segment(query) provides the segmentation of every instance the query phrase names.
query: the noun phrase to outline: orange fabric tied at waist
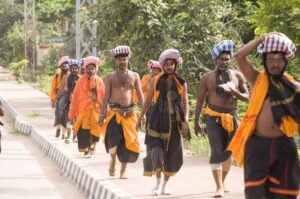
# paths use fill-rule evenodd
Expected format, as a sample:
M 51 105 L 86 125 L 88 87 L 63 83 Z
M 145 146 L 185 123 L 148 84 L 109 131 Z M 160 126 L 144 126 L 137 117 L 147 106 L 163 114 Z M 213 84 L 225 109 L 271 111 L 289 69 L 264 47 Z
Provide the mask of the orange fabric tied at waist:
M 101 131 L 101 129 L 98 123 L 98 119 L 100 115 L 99 109 L 95 108 L 92 108 L 82 112 L 77 116 L 76 121 L 73 128 L 74 128 L 74 132 L 77 136 L 78 131 L 80 127 L 83 129 L 89 129 L 90 133 L 91 134 L 97 137 L 98 137 L 102 136 Z
M 134 111 L 129 115 L 126 117 L 125 117 L 118 111 L 114 110 L 110 110 L 107 117 L 105 122 L 104 123 L 101 127 L 101 134 L 104 134 L 105 136 L 107 126 L 111 119 L 115 116 L 116 116 L 116 121 L 117 123 L 122 125 L 123 132 L 125 140 L 125 144 L 127 149 L 134 152 L 139 153 L 140 151 L 138 139 L 138 133 L 136 130 L 137 116 L 135 112 Z
M 205 110 L 205 114 L 206 114 L 210 116 L 219 117 L 221 118 L 221 124 L 224 129 L 229 133 L 233 132 L 234 128 L 234 118 L 231 114 L 227 113 L 221 113 L 214 111 L 207 106 Z
M 60 74 L 55 74 L 53 77 L 51 85 L 51 87 L 49 95 L 51 100 L 55 100 L 56 98 L 57 92 L 60 87 L 62 75 L 62 73 L 58 73 Z

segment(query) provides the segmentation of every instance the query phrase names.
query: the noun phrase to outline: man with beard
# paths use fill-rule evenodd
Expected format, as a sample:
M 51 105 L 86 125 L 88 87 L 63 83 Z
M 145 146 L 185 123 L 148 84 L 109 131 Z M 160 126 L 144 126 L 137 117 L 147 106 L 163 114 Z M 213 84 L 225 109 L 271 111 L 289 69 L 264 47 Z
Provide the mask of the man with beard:
M 225 179 L 230 169 L 232 161 L 231 154 L 227 149 L 229 142 L 237 127 L 238 123 L 236 111 L 237 104 L 237 100 L 248 101 L 248 93 L 243 76 L 240 72 L 230 69 L 230 64 L 233 51 L 233 42 L 230 40 L 225 40 L 215 45 L 211 53 L 213 60 L 216 65 L 216 69 L 205 74 L 201 79 L 200 83 L 195 111 L 195 132 L 198 137 L 203 132 L 199 123 L 200 114 L 204 103 L 207 97 L 207 104 L 204 117 L 206 126 L 206 130 L 210 144 L 211 152 L 210 160 L 209 160 L 216 185 L 216 191 L 213 197 L 223 197 L 224 193 L 229 191 L 224 185 Z
M 167 187 L 167 183 L 172 175 L 173 177 L 180 169 L 183 163 L 183 152 L 182 147 L 181 134 L 186 135 L 188 134 L 188 124 L 189 110 L 187 92 L 187 83 L 181 76 L 176 73 L 176 69 L 182 61 L 178 50 L 174 49 L 167 49 L 159 56 L 159 61 L 162 66 L 163 72 L 152 79 L 147 97 L 139 118 L 137 127 L 140 128 L 142 122 L 152 103 L 153 103 L 152 109 L 149 113 L 149 120 L 146 127 L 147 131 L 147 136 L 145 142 L 147 149 L 147 155 L 144 159 L 144 176 L 152 176 L 155 172 L 156 178 L 156 184 L 153 190 L 153 194 L 156 195 L 162 194 L 167 195 L 171 194 Z M 161 181 L 162 172 L 164 175 L 164 182 Z
M 54 108 L 55 108 L 55 121 L 54 125 L 56 129 L 56 133 L 55 137 L 59 137 L 60 136 L 61 128 L 61 123 L 60 119 L 61 115 L 61 110 L 58 110 L 56 104 L 57 94 L 59 87 L 60 89 L 61 80 L 63 76 L 67 75 L 68 71 L 68 69 L 67 65 L 69 61 L 69 57 L 67 56 L 63 56 L 59 61 L 58 63 L 60 67 L 61 72 L 58 74 L 56 73 L 53 78 L 52 81 L 50 92 L 49 97 L 50 95 L 51 103 L 51 107 Z
M 71 121 L 68 120 L 68 115 L 70 104 L 72 94 L 75 87 L 76 83 L 80 76 L 78 74 L 80 66 L 81 68 L 82 60 L 78 60 L 70 59 L 68 63 L 68 66 L 70 70 L 70 74 L 68 75 L 63 76 L 60 87 L 57 93 L 57 101 L 57 106 L 61 112 L 60 117 L 61 124 L 63 128 L 62 131 L 62 135 L 64 139 L 65 135 L 65 131 L 67 128 L 67 132 L 66 143 L 69 143 L 69 139 L 71 134 Z M 73 135 L 73 141 L 75 141 L 75 135 Z
M 126 178 L 125 174 L 127 163 L 131 163 L 136 161 L 139 155 L 139 150 L 138 133 L 135 128 L 136 127 L 137 117 L 134 110 L 133 97 L 133 92 L 135 87 L 138 97 L 140 106 L 143 106 L 143 95 L 141 89 L 140 78 L 138 74 L 128 69 L 129 65 L 129 60 L 131 53 L 129 46 L 119 46 L 111 51 L 113 57 L 115 58 L 116 70 L 105 77 L 105 96 L 104 98 L 101 116 L 99 123 L 102 127 L 103 132 L 105 132 L 105 139 L 104 139 L 106 150 L 110 155 L 111 159 L 109 169 L 109 176 L 115 176 L 115 171 L 116 155 L 121 163 L 120 178 L 124 179 Z M 108 106 L 109 104 L 109 112 L 107 113 Z
M 98 124 L 98 120 L 100 116 L 100 111 L 104 94 L 105 89 L 104 84 L 101 78 L 96 75 L 96 71 L 98 70 L 99 58 L 93 56 L 89 56 L 84 59 L 84 65 L 86 70 L 85 74 L 80 77 L 76 83 L 72 96 L 69 114 L 69 119 L 72 120 L 76 117 L 76 121 L 74 125 L 74 134 L 77 135 L 78 143 L 78 148 L 80 152 L 84 152 L 84 157 L 89 157 L 95 152 L 96 144 L 99 140 L 101 134 L 100 127 Z M 71 84 L 71 81 L 67 82 Z
M 300 85 L 296 82 L 285 71 L 289 60 L 294 57 L 296 49 L 293 43 L 288 37 L 281 33 L 270 33 L 251 41 L 236 53 L 236 60 L 241 71 L 251 84 L 252 90 L 249 106 L 239 127 L 228 148 L 232 151 L 232 155 L 239 165 L 244 164 L 245 195 L 247 199 L 276 199 L 296 199 L 299 192 L 300 169 L 296 146 L 292 137 L 299 132 L 300 116 Z M 256 48 L 262 54 L 264 71 L 260 72 L 247 60 L 247 56 Z

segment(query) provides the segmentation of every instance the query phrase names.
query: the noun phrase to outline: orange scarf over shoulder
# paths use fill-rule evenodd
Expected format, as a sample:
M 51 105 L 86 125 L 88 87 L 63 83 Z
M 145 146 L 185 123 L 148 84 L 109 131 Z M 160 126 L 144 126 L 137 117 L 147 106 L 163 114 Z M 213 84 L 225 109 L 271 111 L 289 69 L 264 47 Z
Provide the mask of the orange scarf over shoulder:
M 269 86 L 269 82 L 267 73 L 263 70 L 258 76 L 252 91 L 249 105 L 240 125 L 228 148 L 228 150 L 232 151 L 232 156 L 237 162 L 239 166 L 243 165 L 244 161 L 244 157 L 245 145 L 250 136 L 253 134 L 256 127 L 256 121 L 265 99 Z M 282 123 L 280 127 L 282 131 L 287 137 L 291 137 L 299 131 L 298 126 L 294 119 L 288 116 L 282 119 Z M 290 80 L 292 80 L 292 77 L 286 74 L 283 74 Z
M 62 73 L 58 73 L 60 74 L 55 74 L 53 77 L 51 85 L 51 87 L 49 95 L 51 100 L 55 100 L 56 98 L 57 92 L 60 87 L 62 75 Z
M 150 78 L 151 80 L 151 76 L 149 75 L 144 75 L 141 81 L 141 87 L 143 88 L 148 81 Z M 133 101 L 134 103 L 138 103 L 139 102 L 136 90 L 134 90 L 133 95 Z M 146 99 L 148 93 L 149 85 L 148 87 L 143 93 L 144 99 Z
M 97 76 L 90 78 L 89 79 L 87 75 L 82 75 L 78 80 L 75 87 L 72 95 L 72 99 L 69 112 L 69 119 L 71 120 L 75 117 L 81 113 L 90 109 L 97 109 L 98 113 L 100 110 L 104 96 L 105 88 L 104 84 L 101 78 Z M 96 102 L 92 101 L 92 94 L 91 89 L 96 89 L 97 96 L 97 100 Z

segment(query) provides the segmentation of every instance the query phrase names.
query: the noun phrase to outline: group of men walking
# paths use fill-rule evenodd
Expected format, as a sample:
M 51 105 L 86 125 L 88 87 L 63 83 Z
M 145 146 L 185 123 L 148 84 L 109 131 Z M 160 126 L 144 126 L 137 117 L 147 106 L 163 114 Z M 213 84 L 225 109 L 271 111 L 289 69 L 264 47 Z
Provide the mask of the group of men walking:
M 201 78 L 195 112 L 195 133 L 199 136 L 206 132 L 208 137 L 211 149 L 210 163 L 212 172 L 216 185 L 216 191 L 212 197 L 223 197 L 229 190 L 225 185 L 225 179 L 230 169 L 233 157 L 241 167 L 244 163 L 245 179 L 245 197 L 250 199 L 271 198 L 296 198 L 299 192 L 300 169 L 296 146 L 292 137 L 299 133 L 300 115 L 300 84 L 293 80 L 285 71 L 289 60 L 293 57 L 296 50 L 291 40 L 282 33 L 269 33 L 250 42 L 237 52 L 235 57 L 241 72 L 231 69 L 230 64 L 233 57 L 234 45 L 231 40 L 225 40 L 216 45 L 211 52 L 216 68 L 212 71 L 207 73 Z M 91 56 L 87 57 L 82 60 L 72 60 L 65 56 L 59 61 L 61 73 L 54 75 L 50 94 L 52 106 L 55 110 L 56 137 L 70 138 L 71 127 L 78 140 L 78 149 L 87 157 L 93 156 L 99 137 L 103 137 L 106 150 L 111 156 L 109 167 L 109 176 L 115 176 L 116 157 L 122 163 L 119 176 L 122 180 L 127 178 L 125 173 L 127 164 L 135 162 L 138 158 L 140 151 L 140 145 L 138 139 L 138 130 L 145 124 L 145 141 L 147 154 L 143 161 L 144 165 L 144 176 L 156 175 L 156 182 L 152 193 L 156 195 L 163 194 L 172 194 L 167 187 L 168 180 L 179 171 L 183 164 L 183 154 L 182 137 L 189 137 L 189 119 L 188 88 L 186 80 L 178 74 L 176 69 L 183 62 L 179 51 L 175 49 L 168 49 L 162 52 L 158 61 L 152 60 L 148 61 L 149 75 L 143 77 L 141 82 L 138 73 L 129 70 L 129 62 L 131 54 L 130 46 L 118 46 L 110 52 L 115 60 L 115 70 L 107 75 L 103 80 L 97 76 L 97 71 L 100 64 L 99 58 Z M 237 100 L 249 101 L 249 94 L 244 75 L 248 81 L 251 89 L 251 95 L 249 106 L 240 125 L 237 116 Z M 248 61 L 247 56 L 256 48 L 262 53 L 264 70 L 260 72 Z M 204 104 L 206 104 L 204 116 L 206 131 L 203 130 L 199 121 Z M 140 116 L 136 115 L 135 104 L 140 106 Z M 85 69 L 83 74 L 79 75 L 79 68 Z

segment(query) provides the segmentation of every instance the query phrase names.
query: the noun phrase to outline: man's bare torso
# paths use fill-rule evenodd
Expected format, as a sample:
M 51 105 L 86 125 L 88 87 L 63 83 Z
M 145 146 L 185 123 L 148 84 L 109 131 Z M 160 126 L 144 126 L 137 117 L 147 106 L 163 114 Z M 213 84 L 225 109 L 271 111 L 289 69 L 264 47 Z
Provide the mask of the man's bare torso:
M 279 128 L 274 122 L 271 108 L 269 96 L 268 98 L 267 96 L 264 102 L 258 115 L 258 117 L 256 123 L 256 131 L 260 134 L 266 137 L 278 137 L 283 135 L 283 134 Z
M 137 80 L 137 74 L 129 70 L 127 70 L 129 71 L 123 74 L 119 74 L 115 71 L 108 75 L 107 80 L 111 86 L 109 103 L 115 103 L 119 104 L 123 106 L 127 106 L 132 105 L 133 101 L 132 97 L 134 88 L 135 88 L 135 84 Z
M 236 99 L 231 96 L 224 94 L 224 96 L 220 96 L 220 95 L 216 93 L 216 73 L 217 72 L 213 71 L 206 74 L 207 76 L 207 83 L 206 81 L 207 89 L 208 103 L 214 105 L 224 108 L 229 109 L 235 109 L 236 107 Z M 231 82 L 232 80 L 236 87 L 237 88 L 239 88 L 239 81 L 235 70 L 230 70 L 231 74 Z

